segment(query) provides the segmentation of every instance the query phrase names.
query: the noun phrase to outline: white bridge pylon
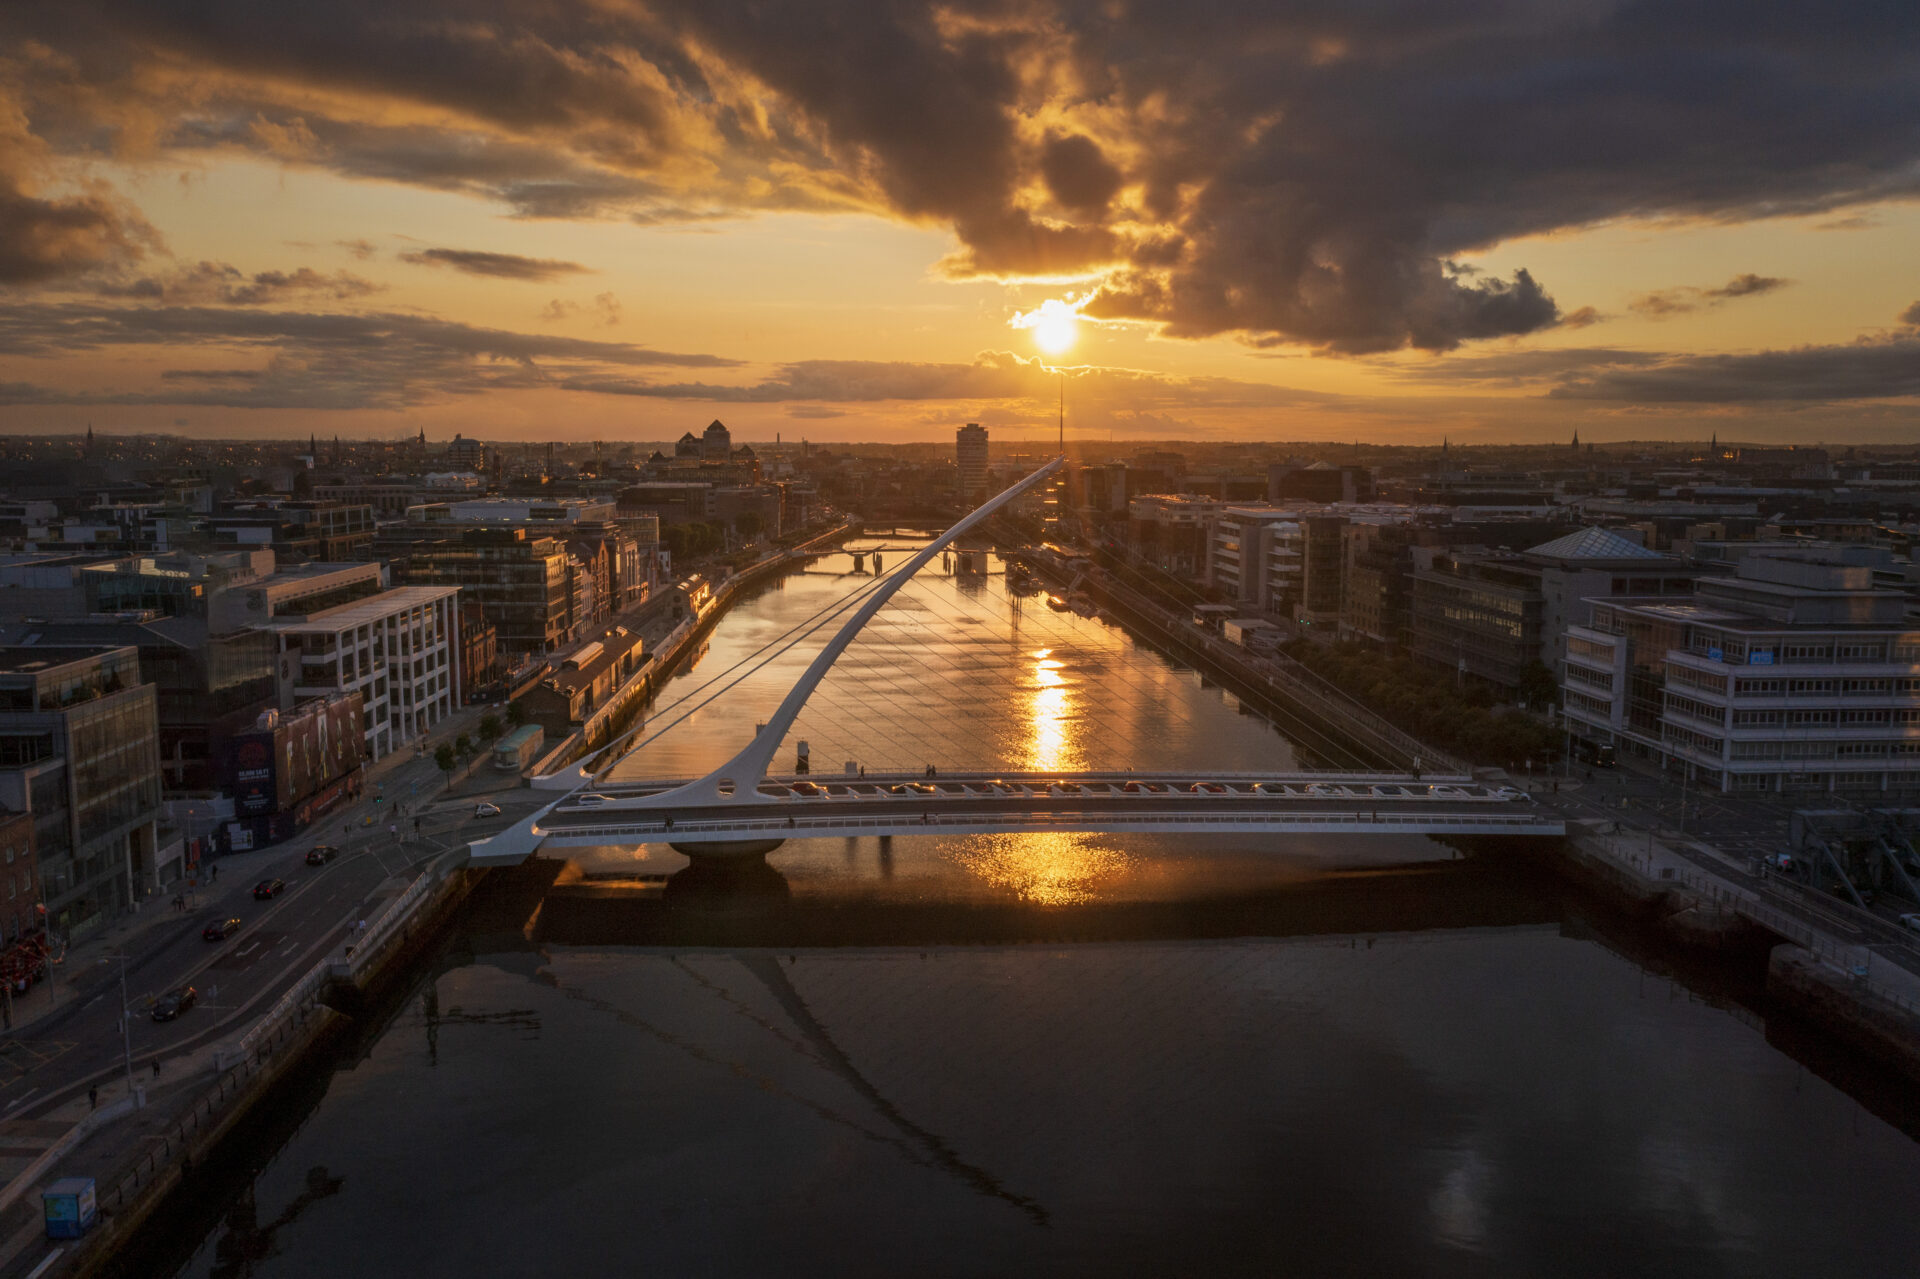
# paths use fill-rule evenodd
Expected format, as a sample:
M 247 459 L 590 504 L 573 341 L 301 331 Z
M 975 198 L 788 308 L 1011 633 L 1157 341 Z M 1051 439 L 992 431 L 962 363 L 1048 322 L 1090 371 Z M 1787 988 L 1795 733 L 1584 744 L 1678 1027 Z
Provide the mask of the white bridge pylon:
M 864 626 L 909 580 L 959 537 L 1060 472 L 1067 460 L 1063 453 L 977 508 L 929 544 L 883 581 L 830 639 L 774 713 L 744 750 L 707 776 L 663 792 L 609 801 L 623 809 L 717 808 L 730 804 L 753 804 L 762 800 L 757 789 L 784 737 L 809 698 Z M 544 838 L 539 823 L 548 813 L 598 780 L 579 767 L 556 779 L 566 792 L 522 822 L 486 841 L 476 841 L 469 847 L 474 864 L 518 863 L 537 850 Z

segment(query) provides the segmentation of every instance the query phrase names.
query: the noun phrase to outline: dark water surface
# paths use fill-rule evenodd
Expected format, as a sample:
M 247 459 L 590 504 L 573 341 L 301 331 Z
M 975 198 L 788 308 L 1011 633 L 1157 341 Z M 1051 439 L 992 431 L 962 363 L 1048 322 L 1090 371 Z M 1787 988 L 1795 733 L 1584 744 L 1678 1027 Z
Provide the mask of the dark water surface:
M 212 1231 L 147 1238 L 157 1272 L 197 1276 L 982 1275 L 1908 1275 L 1920 1270 L 1920 1146 L 1769 1042 L 1756 989 L 1699 996 L 1599 941 L 1546 877 L 1421 840 L 1064 838 L 797 841 L 771 856 L 784 892 L 758 902 L 668 895 L 661 880 L 686 864 L 668 849 L 606 849 L 490 882 L 368 1051 L 321 1081 L 298 1128 L 258 1146 L 252 1185 L 225 1195 Z M 910 658 L 903 628 L 856 647 L 799 730 L 823 761 L 907 762 L 914 715 L 931 718 L 951 740 L 934 761 L 1048 767 L 1120 766 L 1147 749 L 1158 767 L 1288 767 L 1292 749 L 1256 718 L 1100 623 L 1024 608 L 1021 635 L 998 579 L 920 585 L 919 621 L 947 639 Z M 730 614 L 698 667 L 659 707 L 847 589 L 833 560 Z M 746 739 L 783 687 L 776 676 L 741 686 L 747 704 L 703 710 L 688 741 L 648 746 L 635 775 L 709 768 Z M 911 701 L 909 663 L 943 662 L 948 700 Z M 893 704 L 893 719 L 863 738 L 861 707 Z

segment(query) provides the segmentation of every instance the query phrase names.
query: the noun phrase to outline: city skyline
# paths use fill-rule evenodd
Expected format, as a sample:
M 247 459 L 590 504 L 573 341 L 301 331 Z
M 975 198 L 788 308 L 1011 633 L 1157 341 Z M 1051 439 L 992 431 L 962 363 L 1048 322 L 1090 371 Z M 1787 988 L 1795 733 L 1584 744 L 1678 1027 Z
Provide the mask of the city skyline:
M 723 415 L 744 438 L 935 440 L 974 420 L 1011 439 L 1049 426 L 1063 380 L 1069 433 L 1087 437 L 1439 442 L 1739 438 L 1762 442 L 1888 443 L 1912 438 L 1920 379 L 1920 215 L 1914 208 L 1915 18 L 1877 9 L 1814 16 L 1785 6 L 1516 6 L 1508 10 L 1222 11 L 1198 21 L 1127 7 L 1124 23 L 1050 4 L 770 9 L 758 18 L 673 4 L 578 14 L 505 2 L 455 20 L 433 7 L 218 11 L 95 3 L 21 7 L 0 20 L 0 215 L 15 231 L 0 257 L 0 431 L 167 430 L 206 436 L 466 434 L 511 441 L 672 438 L 680 425 Z M 1049 353 L 1028 325 L 1041 313 L 1078 318 L 1076 343 Z

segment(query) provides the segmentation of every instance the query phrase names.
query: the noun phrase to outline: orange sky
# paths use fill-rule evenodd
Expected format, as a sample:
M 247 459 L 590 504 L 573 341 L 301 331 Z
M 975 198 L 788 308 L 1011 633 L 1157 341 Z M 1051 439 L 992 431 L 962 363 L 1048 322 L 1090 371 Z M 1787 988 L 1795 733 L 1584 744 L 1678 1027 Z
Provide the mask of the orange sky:
M 215 30 L 162 6 L 83 5 L 94 25 L 0 21 L 1 222 L 14 209 L 20 252 L 0 255 L 0 430 L 160 429 L 212 434 L 472 435 L 511 439 L 667 438 L 719 414 L 744 438 L 916 439 L 982 420 L 1002 438 L 1050 429 L 1063 366 L 1070 429 L 1085 436 L 1421 441 L 1649 438 L 1904 442 L 1916 438 L 1920 216 L 1909 198 L 1913 137 L 1833 138 L 1822 161 L 1821 111 L 1866 133 L 1818 75 L 1726 89 L 1725 112 L 1671 101 L 1624 50 L 1599 73 L 1598 114 L 1558 89 L 1537 127 L 1581 164 L 1521 141 L 1508 103 L 1480 106 L 1481 75 L 1380 31 L 1270 5 L 1264 44 L 1240 26 L 1190 37 L 1221 42 L 1220 90 L 1157 58 L 1144 10 L 1138 40 L 1085 27 L 1052 6 L 902 9 L 897 31 L 844 27 L 841 57 L 910 64 L 913 75 L 854 94 L 791 42 L 782 61 L 751 22 L 673 6 L 556 11 L 500 0 L 461 32 L 421 15 L 413 30 L 355 2 L 332 16 L 359 35 L 334 49 L 287 11 L 268 5 Z M 1662 104 L 1688 146 L 1621 159 L 1622 99 Z M 1811 121 L 1805 152 L 1746 129 L 1742 93 L 1767 91 Z M 1086 308 L 1076 344 L 1056 360 L 1015 319 L 1051 299 Z M 408 73 L 407 59 L 471 60 L 503 84 L 497 101 Z M 1533 37 L 1529 87 L 1561 65 L 1552 31 Z M 107 31 L 117 57 L 87 64 L 83 31 Z M 1261 113 L 1269 72 L 1291 68 L 1298 79 Z

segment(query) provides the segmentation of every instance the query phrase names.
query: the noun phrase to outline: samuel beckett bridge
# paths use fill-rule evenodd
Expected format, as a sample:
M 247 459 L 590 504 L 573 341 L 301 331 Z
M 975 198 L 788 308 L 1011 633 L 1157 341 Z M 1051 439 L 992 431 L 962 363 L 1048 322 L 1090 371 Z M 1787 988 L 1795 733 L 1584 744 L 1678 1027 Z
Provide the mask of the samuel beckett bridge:
M 1091 715 L 1108 705 L 1131 711 L 1134 742 L 1119 742 L 1134 766 L 1096 770 L 1035 767 L 1034 753 L 1014 769 L 970 766 L 983 757 L 1008 754 L 1007 701 L 989 702 L 1006 680 L 1004 663 L 935 661 L 991 621 L 964 608 L 928 619 L 926 602 L 881 613 L 896 594 L 962 536 L 1058 473 L 1065 459 L 1056 459 L 965 518 L 884 574 L 848 573 L 827 605 L 653 714 L 652 720 L 586 763 L 532 782 L 555 797 L 527 819 L 469 847 L 474 866 L 517 864 L 543 849 L 667 843 L 698 861 L 759 858 L 790 838 L 1043 833 L 1561 835 L 1564 825 L 1516 789 L 1448 774 L 1377 772 L 1348 752 L 1349 768 L 1259 767 L 1260 757 L 1285 750 L 1252 749 L 1229 769 L 1170 768 L 1169 721 L 1179 712 L 1154 679 L 1168 679 L 1166 663 L 1103 672 L 1082 700 Z M 718 698 L 839 623 L 743 750 L 701 776 L 637 777 L 647 746 L 675 731 L 721 737 L 740 722 Z M 888 766 L 812 772 L 805 739 L 794 742 L 795 772 L 773 773 L 773 763 L 797 723 L 811 738 L 884 752 Z M 808 702 L 862 632 L 885 653 L 832 686 L 844 694 L 833 707 Z M 1017 623 L 1019 645 L 1054 624 L 1092 625 L 1038 608 Z M 1333 736 L 1308 742 L 1301 727 L 1288 730 L 1329 764 L 1341 758 Z M 858 724 L 837 727 L 832 716 L 856 702 L 868 709 Z M 1035 704 L 1062 690 L 1047 688 L 1049 662 L 1040 661 Z M 952 701 L 930 701 L 929 685 L 953 684 Z M 1105 659 L 1126 661 L 1118 641 Z M 1218 725 L 1199 732 L 1219 739 Z

